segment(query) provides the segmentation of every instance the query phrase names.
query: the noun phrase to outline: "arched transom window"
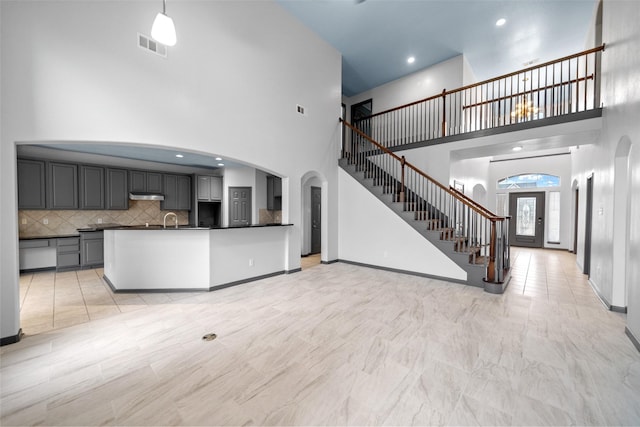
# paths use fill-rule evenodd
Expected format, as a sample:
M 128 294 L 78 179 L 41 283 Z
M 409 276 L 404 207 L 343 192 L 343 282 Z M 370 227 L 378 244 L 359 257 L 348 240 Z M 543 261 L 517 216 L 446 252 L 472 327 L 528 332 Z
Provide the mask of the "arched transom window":
M 530 188 L 553 187 L 560 187 L 560 177 L 546 174 L 537 174 L 523 174 L 510 176 L 497 181 L 497 189 L 513 189 Z

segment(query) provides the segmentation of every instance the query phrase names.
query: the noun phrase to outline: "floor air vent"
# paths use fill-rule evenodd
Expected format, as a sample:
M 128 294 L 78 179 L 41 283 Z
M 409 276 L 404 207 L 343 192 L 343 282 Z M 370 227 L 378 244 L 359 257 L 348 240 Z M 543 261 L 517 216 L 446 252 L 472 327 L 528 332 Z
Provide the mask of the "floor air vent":
M 167 58 L 167 47 L 162 44 L 157 42 L 148 36 L 138 33 L 138 46 L 143 49 L 154 53 L 158 55 Z

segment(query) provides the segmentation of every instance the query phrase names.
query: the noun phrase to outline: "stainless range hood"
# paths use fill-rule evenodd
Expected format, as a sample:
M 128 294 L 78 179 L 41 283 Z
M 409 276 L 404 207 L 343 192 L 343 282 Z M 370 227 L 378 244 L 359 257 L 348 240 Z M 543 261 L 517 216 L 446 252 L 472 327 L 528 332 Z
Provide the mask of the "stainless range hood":
M 129 195 L 129 199 L 131 200 L 164 201 L 165 198 L 163 194 L 156 193 L 142 192 L 130 192 Z

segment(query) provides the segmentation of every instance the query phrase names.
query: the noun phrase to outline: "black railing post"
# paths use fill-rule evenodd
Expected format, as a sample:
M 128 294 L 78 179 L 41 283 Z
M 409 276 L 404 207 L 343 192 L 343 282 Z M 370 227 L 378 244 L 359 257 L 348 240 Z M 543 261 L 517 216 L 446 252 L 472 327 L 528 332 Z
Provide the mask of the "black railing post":
M 442 126 L 441 137 L 445 137 L 446 135 L 446 89 L 443 89 L 442 94 L 443 105 L 442 122 Z
M 405 202 L 405 165 L 406 161 L 405 156 L 401 156 L 401 189 L 399 195 L 401 204 Z

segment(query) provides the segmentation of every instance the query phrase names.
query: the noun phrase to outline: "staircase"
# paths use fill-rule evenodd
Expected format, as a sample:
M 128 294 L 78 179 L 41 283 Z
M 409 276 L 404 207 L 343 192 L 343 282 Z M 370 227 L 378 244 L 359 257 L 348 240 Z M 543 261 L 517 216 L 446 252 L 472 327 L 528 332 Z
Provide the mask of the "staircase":
M 380 200 L 459 266 L 467 272 L 467 284 L 483 288 L 489 293 L 503 293 L 508 283 L 509 262 L 508 225 L 509 218 L 497 216 L 456 190 L 444 186 L 406 161 L 405 157 L 399 157 L 350 124 L 343 121 L 344 126 L 351 130 L 351 144 L 343 149 L 339 165 Z

